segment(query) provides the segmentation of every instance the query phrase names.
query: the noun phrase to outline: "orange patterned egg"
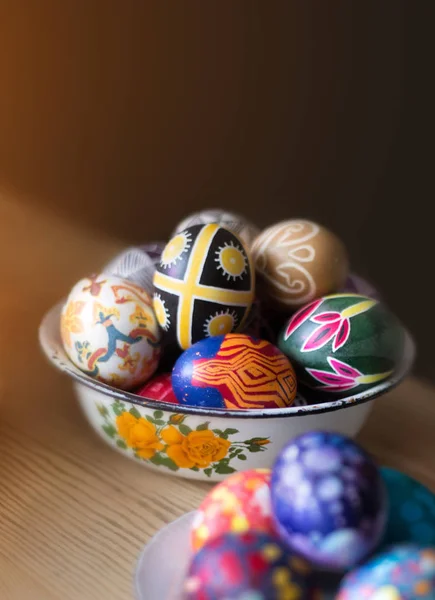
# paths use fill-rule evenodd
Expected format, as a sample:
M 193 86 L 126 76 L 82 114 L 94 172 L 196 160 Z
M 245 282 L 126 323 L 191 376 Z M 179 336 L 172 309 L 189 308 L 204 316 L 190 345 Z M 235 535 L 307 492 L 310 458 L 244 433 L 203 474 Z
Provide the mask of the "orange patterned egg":
M 191 531 L 191 540 L 192 548 L 196 552 L 208 542 L 225 533 L 241 533 L 250 530 L 254 530 L 273 535 L 275 531 L 271 508 L 270 491 L 270 477 L 271 471 L 267 469 L 252 469 L 234 474 L 216 486 L 208 495 L 198 509 Z

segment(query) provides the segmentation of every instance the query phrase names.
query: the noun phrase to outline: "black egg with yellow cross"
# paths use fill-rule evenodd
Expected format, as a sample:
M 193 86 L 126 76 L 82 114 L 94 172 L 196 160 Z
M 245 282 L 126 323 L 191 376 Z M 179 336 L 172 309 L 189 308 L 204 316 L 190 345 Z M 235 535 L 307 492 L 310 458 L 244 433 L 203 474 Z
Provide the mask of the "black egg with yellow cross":
M 233 233 L 217 224 L 193 225 L 180 232 L 171 239 L 164 249 L 154 277 L 154 311 L 168 343 L 176 341 L 183 351 L 199 340 L 216 335 L 220 335 L 241 330 L 244 325 L 252 304 L 255 290 L 254 271 L 249 253 L 239 238 Z

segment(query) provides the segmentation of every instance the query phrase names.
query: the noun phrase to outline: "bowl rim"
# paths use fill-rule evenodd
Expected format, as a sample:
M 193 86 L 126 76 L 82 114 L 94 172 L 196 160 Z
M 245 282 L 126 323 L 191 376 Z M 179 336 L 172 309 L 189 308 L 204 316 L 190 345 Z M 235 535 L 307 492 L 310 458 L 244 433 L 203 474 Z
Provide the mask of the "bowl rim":
M 405 328 L 405 348 L 403 360 L 395 372 L 386 380 L 367 390 L 340 399 L 299 406 L 293 406 L 281 408 L 249 409 L 242 409 L 238 410 L 222 408 L 210 408 L 169 403 L 145 398 L 132 392 L 119 389 L 92 378 L 79 370 L 66 355 L 61 342 L 60 333 L 60 315 L 64 302 L 59 302 L 46 312 L 39 327 L 39 343 L 47 359 L 57 368 L 68 375 L 76 382 L 110 397 L 115 398 L 127 403 L 147 408 L 169 412 L 215 417 L 248 418 L 286 418 L 325 413 L 357 406 L 375 399 L 393 389 L 408 375 L 412 368 L 416 353 L 415 343 L 409 332 Z

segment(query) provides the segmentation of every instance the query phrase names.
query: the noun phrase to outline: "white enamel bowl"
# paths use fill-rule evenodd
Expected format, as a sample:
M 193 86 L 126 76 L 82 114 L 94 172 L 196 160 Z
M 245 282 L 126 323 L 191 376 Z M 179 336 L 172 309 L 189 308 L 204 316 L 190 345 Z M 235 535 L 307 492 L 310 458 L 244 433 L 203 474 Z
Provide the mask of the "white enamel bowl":
M 367 391 L 343 399 L 307 405 L 307 398 L 298 397 L 298 405 L 289 408 L 240 411 L 182 406 L 144 399 L 132 393 L 119 390 L 91 378 L 77 369 L 64 352 L 60 336 L 60 321 L 61 303 L 51 309 L 44 318 L 39 331 L 40 343 L 48 359 L 58 368 L 72 378 L 78 400 L 88 420 L 97 433 L 116 450 L 148 467 L 183 477 L 208 481 L 222 481 L 229 473 L 254 468 L 270 468 L 278 453 L 287 442 L 299 434 L 311 430 L 335 431 L 353 437 L 357 435 L 373 407 L 374 400 L 394 387 L 410 372 L 415 356 L 415 347 L 412 338 L 407 334 L 406 347 L 402 363 L 392 377 Z M 173 458 L 168 457 L 167 450 L 172 447 L 170 453 Z

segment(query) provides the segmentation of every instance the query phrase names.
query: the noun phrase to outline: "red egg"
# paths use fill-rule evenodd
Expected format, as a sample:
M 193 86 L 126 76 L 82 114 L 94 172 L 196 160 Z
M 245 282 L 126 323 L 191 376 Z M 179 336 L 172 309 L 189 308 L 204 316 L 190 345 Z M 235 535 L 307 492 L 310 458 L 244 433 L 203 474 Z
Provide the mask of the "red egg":
M 193 525 L 191 535 L 192 550 L 197 551 L 214 538 L 227 533 L 243 533 L 249 530 L 254 530 L 273 535 L 275 531 L 272 516 L 270 494 L 270 477 L 271 471 L 267 469 L 252 469 L 234 474 L 216 486 L 208 495 L 198 509 Z
M 156 376 L 135 392 L 140 396 L 148 399 L 166 402 L 168 403 L 179 404 L 179 403 L 173 391 L 171 380 L 171 373 L 165 373 Z

